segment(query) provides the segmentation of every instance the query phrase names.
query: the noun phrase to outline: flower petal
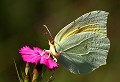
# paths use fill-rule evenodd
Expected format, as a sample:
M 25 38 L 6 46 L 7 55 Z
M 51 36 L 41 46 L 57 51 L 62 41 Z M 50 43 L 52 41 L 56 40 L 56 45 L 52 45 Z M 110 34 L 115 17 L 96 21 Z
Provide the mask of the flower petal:
M 19 53 L 23 55 L 24 54 L 29 54 L 27 55 L 33 54 L 34 51 L 28 46 L 26 46 L 22 47 L 19 51 Z
M 50 69 L 54 69 L 58 67 L 58 64 L 57 63 L 53 61 L 53 59 L 46 54 L 45 55 L 41 57 L 40 64 L 43 64 Z
M 44 51 L 43 50 L 37 47 L 33 47 L 33 50 L 36 54 L 40 54 Z
M 40 56 L 37 51 L 32 50 L 29 46 L 26 46 L 22 48 L 19 50 L 19 52 L 22 56 L 22 58 L 25 62 L 29 62 L 37 64 L 39 61 L 41 57 Z M 36 48 L 35 47 L 35 49 L 36 49 Z M 39 50 L 38 49 L 38 51 L 39 51 Z M 40 52 L 41 52 L 41 51 L 40 50 Z

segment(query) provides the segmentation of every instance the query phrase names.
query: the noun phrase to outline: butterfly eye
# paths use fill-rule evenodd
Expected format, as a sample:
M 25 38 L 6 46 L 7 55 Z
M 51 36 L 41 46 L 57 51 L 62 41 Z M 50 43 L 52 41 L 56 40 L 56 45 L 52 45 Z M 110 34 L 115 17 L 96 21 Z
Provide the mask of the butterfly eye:
M 54 40 L 52 39 L 51 38 L 50 43 L 54 45 Z

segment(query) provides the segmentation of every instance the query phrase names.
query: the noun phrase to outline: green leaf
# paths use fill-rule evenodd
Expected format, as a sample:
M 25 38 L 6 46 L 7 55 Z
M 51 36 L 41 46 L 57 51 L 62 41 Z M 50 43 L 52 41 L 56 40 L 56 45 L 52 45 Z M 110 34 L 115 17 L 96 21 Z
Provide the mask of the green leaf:
M 28 62 L 27 64 L 26 62 L 25 73 L 27 75 L 30 69 Z
M 17 66 L 15 60 L 13 59 L 16 71 L 18 76 L 19 82 L 23 82 L 23 81 L 20 77 L 20 75 L 17 69 Z

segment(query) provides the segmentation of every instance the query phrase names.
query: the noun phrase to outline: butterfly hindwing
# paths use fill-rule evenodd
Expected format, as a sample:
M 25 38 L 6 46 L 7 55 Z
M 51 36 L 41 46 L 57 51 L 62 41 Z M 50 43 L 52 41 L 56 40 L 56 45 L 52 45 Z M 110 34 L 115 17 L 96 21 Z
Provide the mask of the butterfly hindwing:
M 75 73 L 86 73 L 91 71 L 97 68 L 102 65 L 106 64 L 106 60 L 108 52 L 110 45 L 109 41 L 107 37 L 97 33 L 98 34 L 91 32 L 87 32 L 76 34 L 70 37 L 68 37 L 59 43 L 60 46 L 56 46 L 56 50 L 61 53 L 61 56 L 59 56 L 59 61 L 68 69 L 72 72 Z

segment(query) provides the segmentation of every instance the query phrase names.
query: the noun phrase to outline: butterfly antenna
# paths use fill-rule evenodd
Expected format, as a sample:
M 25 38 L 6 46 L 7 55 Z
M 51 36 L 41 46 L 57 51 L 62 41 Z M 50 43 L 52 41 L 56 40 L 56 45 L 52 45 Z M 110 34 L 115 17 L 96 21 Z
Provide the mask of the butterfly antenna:
M 53 39 L 53 38 L 47 26 L 46 25 L 42 25 L 47 29 L 48 33 L 52 39 Z

